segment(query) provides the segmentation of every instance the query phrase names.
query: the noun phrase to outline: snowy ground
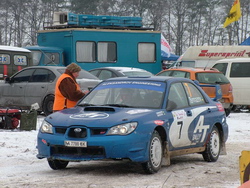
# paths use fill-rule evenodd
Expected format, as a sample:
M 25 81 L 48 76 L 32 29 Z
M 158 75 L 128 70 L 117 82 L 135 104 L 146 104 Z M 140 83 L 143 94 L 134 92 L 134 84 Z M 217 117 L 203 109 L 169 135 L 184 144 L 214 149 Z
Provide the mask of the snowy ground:
M 221 155 L 216 163 L 208 163 L 203 160 L 202 156 L 198 154 L 194 154 L 177 157 L 171 160 L 171 166 L 162 168 L 157 174 L 149 175 L 145 175 L 140 165 L 129 162 L 113 161 L 101 161 L 74 163 L 70 163 L 66 169 L 58 171 L 51 170 L 45 159 L 41 160 L 37 159 L 36 141 L 37 131 L 18 131 L 0 130 L 0 188 L 14 188 L 18 187 L 33 188 L 55 188 L 59 187 L 68 188 L 75 188 L 79 187 L 86 188 L 199 188 L 236 188 L 240 186 L 239 163 L 239 157 L 242 150 L 250 150 L 249 141 L 250 143 L 250 113 L 233 113 L 228 117 L 229 131 L 229 138 L 227 142 L 227 155 Z M 37 127 L 39 127 L 43 117 L 39 117 Z

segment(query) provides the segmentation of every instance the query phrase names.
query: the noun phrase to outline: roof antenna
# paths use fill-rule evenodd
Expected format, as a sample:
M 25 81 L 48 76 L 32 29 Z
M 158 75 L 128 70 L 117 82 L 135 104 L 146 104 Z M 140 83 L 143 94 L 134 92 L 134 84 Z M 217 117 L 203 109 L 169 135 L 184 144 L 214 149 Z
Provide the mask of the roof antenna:
M 209 61 L 208 59 L 208 61 L 205 67 L 204 66 L 204 71 L 205 71 L 208 65 Z

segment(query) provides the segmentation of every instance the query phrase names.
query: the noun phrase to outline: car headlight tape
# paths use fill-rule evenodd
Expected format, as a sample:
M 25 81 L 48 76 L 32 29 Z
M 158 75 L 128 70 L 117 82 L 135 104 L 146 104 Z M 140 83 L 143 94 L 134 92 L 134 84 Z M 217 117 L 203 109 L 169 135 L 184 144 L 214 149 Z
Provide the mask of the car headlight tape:
M 125 135 L 129 134 L 135 130 L 138 124 L 137 122 L 131 122 L 129 123 L 121 124 L 113 127 L 108 131 L 107 135 Z

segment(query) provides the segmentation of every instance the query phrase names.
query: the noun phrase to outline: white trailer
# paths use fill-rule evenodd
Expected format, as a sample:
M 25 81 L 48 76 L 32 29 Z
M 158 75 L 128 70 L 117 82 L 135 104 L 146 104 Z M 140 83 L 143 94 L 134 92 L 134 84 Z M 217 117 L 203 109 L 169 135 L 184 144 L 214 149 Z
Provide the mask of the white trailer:
M 174 66 L 193 67 L 212 67 L 215 63 L 217 61 L 221 59 L 234 58 L 249 58 L 250 56 L 250 46 L 245 46 L 242 45 L 238 46 L 192 46 L 187 49 L 180 57 L 174 65 Z

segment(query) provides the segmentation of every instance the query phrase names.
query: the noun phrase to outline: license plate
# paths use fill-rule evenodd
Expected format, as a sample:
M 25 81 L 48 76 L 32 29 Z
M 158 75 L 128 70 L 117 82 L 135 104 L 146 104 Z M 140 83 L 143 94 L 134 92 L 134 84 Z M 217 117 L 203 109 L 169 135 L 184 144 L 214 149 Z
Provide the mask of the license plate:
M 64 141 L 64 145 L 68 147 L 87 147 L 87 142 L 85 141 Z

